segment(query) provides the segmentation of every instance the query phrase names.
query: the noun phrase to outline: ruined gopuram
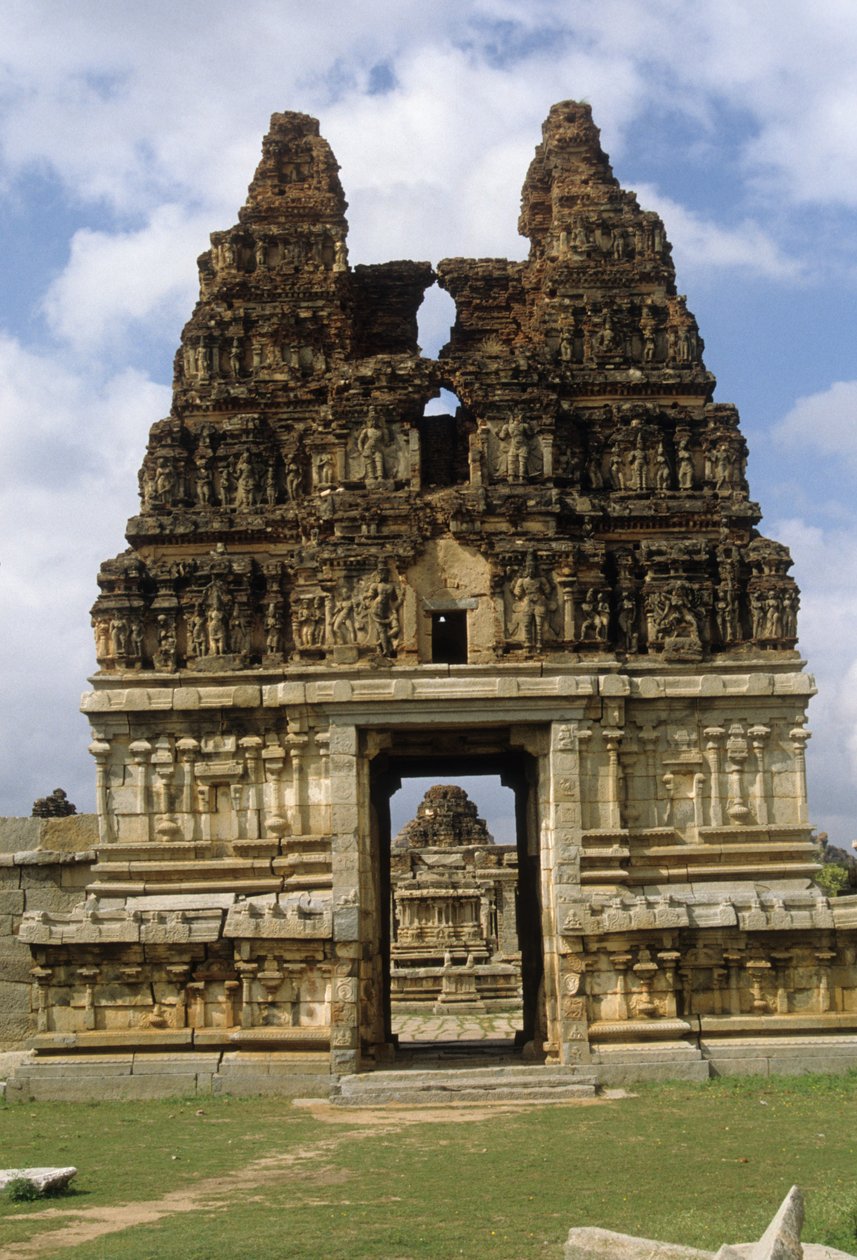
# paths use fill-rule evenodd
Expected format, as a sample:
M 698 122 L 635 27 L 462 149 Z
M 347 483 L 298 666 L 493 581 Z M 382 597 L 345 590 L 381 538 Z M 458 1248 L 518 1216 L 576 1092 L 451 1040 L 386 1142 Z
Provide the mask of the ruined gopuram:
M 338 165 L 312 117 L 275 114 L 243 210 L 200 259 L 200 298 L 180 340 L 170 416 L 152 425 L 125 551 L 102 566 L 93 617 L 98 669 L 82 705 L 91 723 L 100 839 L 88 894 L 73 914 L 29 913 L 20 932 L 34 952 L 35 1079 L 50 1069 L 122 1072 L 181 1072 L 224 1088 L 282 1088 L 290 1076 L 355 1074 L 397 1060 L 390 1020 L 391 795 L 407 775 L 497 774 L 517 795 L 521 1043 L 531 1060 L 610 1074 L 685 1073 L 857 1063 L 857 897 L 828 902 L 811 880 L 817 868 L 806 807 L 805 708 L 814 688 L 795 650 L 798 597 L 787 548 L 758 534 L 736 408 L 715 401 L 697 323 L 677 289 L 664 225 L 615 180 L 587 105 L 566 102 L 552 107 L 524 183 L 519 231 L 531 242 L 527 261 L 457 259 L 350 266 Z M 456 321 L 437 361 L 420 355 L 416 317 L 424 292 L 436 279 L 455 301 Z M 443 387 L 458 399 L 454 416 L 424 414 Z

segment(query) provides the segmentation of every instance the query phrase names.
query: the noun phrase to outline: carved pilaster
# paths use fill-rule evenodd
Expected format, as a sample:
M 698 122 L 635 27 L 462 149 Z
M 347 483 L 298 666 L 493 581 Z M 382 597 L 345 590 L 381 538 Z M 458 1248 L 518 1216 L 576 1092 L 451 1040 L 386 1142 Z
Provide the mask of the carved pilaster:
M 144 839 L 151 839 L 151 818 L 149 806 L 149 764 L 152 752 L 152 746 L 147 740 L 141 739 L 132 742 L 129 746 L 129 752 L 135 767 L 135 794 L 136 814 L 142 820 L 140 824 Z
M 705 742 L 705 756 L 708 767 L 709 781 L 709 817 L 710 825 L 717 827 L 721 826 L 723 822 L 721 791 L 721 752 L 725 735 L 725 728 L 718 726 L 706 726 L 703 731 Z
M 806 744 L 811 737 L 810 733 L 803 726 L 805 719 L 802 714 L 797 720 L 795 727 L 789 733 L 789 738 L 792 746 L 795 771 L 796 789 L 796 820 L 799 824 L 808 822 L 807 805 L 806 772 Z
M 247 801 L 245 831 L 247 838 L 254 839 L 261 837 L 261 820 L 263 809 L 262 803 L 261 762 L 262 739 L 257 736 L 244 736 L 237 741 L 244 754 L 247 780 Z
M 628 996 L 628 970 L 632 961 L 632 956 L 627 953 L 615 953 L 610 955 L 610 961 L 616 976 L 616 1019 L 623 1021 L 629 1019 Z
M 292 771 L 292 829 L 295 835 L 305 835 L 307 830 L 304 773 L 304 758 L 308 742 L 308 735 L 296 731 L 290 721 L 289 732 L 284 740 L 289 752 Z
M 723 959 L 728 975 L 729 1009 L 729 1014 L 733 1016 L 739 1016 L 741 1012 L 740 981 L 740 974 L 745 955 L 740 951 L 724 952 Z
M 816 982 L 816 1008 L 820 1014 L 825 1014 L 832 1009 L 830 986 L 830 967 L 836 956 L 835 951 L 822 949 L 815 952 L 815 957 L 817 965 Z
M 765 746 L 770 733 L 770 728 L 761 724 L 750 726 L 747 733 L 750 738 L 755 764 L 755 774 L 752 790 L 752 797 L 753 809 L 757 823 L 761 825 L 769 823 L 767 779 L 765 760 Z
M 727 801 L 726 813 L 733 824 L 745 823 L 749 817 L 749 810 L 744 799 L 744 789 L 743 774 L 749 751 L 743 729 L 739 723 L 734 723 L 730 728 L 726 749 Z
M 269 744 L 262 750 L 261 757 L 265 775 L 267 780 L 268 802 L 264 823 L 265 832 L 279 840 L 289 831 L 289 824 L 285 815 L 284 796 L 284 782 L 286 758 L 285 750 L 278 744 Z
M 618 751 L 624 732 L 618 728 L 603 728 L 602 733 L 607 753 L 607 826 L 611 829 L 617 829 L 622 826 L 621 809 L 621 792 L 619 758 Z
M 99 843 L 108 844 L 115 839 L 109 799 L 109 775 L 110 743 L 107 739 L 97 738 L 89 746 L 89 751 L 96 761 L 96 810 L 98 819 Z

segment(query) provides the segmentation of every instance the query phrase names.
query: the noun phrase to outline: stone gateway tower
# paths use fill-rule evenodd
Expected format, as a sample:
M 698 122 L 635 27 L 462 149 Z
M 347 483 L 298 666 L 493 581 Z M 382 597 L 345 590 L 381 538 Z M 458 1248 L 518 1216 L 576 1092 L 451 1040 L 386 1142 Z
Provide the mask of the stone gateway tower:
M 312 117 L 276 113 L 237 226 L 215 233 L 200 260 L 200 298 L 180 340 L 170 416 L 153 424 L 139 479 L 140 508 L 127 527 L 128 549 L 102 566 L 93 617 L 99 671 L 83 704 L 92 726 L 101 845 L 86 899 L 72 915 L 29 914 L 20 933 L 34 951 L 39 1064 L 58 1054 L 128 1065 L 129 1083 L 157 1062 L 226 1088 L 286 1088 L 290 1079 L 360 1072 L 396 1060 L 390 1025 L 390 797 L 404 775 L 498 774 L 516 793 L 523 1019 L 518 1042 L 546 1064 L 594 1067 L 605 1081 L 655 1065 L 673 1074 L 774 1067 L 799 1048 L 803 1063 L 856 1062 L 857 898 L 829 903 L 811 880 L 817 863 L 805 806 L 805 708 L 813 688 L 795 651 L 798 598 L 787 548 L 758 534 L 759 509 L 747 494 L 744 441 L 733 405 L 715 402 L 697 323 L 677 290 L 665 226 L 616 183 L 587 105 L 567 101 L 552 107 L 524 184 L 519 230 L 531 241 L 528 261 L 454 259 L 350 267 L 338 165 Z M 436 362 L 419 354 L 416 312 L 435 278 L 456 302 L 455 327 Z M 460 400 L 455 415 L 423 414 L 442 387 Z

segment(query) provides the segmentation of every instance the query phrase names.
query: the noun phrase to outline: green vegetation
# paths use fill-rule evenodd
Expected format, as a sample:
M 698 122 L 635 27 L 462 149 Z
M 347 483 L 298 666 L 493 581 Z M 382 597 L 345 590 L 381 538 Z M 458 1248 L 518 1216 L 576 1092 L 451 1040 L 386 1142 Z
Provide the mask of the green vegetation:
M 824 865 L 815 877 L 815 883 L 820 887 L 827 897 L 831 898 L 837 896 L 849 885 L 849 875 L 847 869 L 833 862 Z
M 5 1193 L 11 1202 L 30 1202 L 42 1197 L 42 1193 L 37 1185 L 30 1179 L 26 1177 L 19 1177 L 11 1180 L 5 1187 Z
M 494 1260 L 560 1259 L 568 1227 L 587 1224 L 708 1248 L 759 1237 L 791 1184 L 799 1183 L 808 1195 L 804 1241 L 819 1241 L 857 1252 L 857 1134 L 850 1120 L 857 1097 L 857 1073 L 842 1077 L 754 1078 L 639 1087 L 636 1096 L 612 1102 L 509 1110 L 438 1108 L 424 1116 L 412 1110 L 380 1109 L 369 1114 L 292 1107 L 286 1100 L 217 1098 L 184 1102 L 73 1104 L 47 1103 L 0 1107 L 0 1144 L 5 1162 L 19 1166 L 74 1163 L 79 1170 L 71 1198 L 50 1204 L 0 1202 L 0 1253 L 13 1255 L 15 1245 L 56 1230 L 56 1243 L 39 1254 L 82 1260 L 206 1260 L 215 1255 L 286 1260 L 437 1260 L 488 1255 Z M 61 1243 L 65 1226 L 85 1227 L 89 1220 L 93 1231 L 67 1248 Z

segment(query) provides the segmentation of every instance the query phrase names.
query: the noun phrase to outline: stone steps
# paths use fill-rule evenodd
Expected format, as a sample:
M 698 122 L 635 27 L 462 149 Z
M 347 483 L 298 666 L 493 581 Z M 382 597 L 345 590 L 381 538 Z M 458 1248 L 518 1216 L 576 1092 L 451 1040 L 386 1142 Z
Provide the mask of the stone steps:
M 596 1074 L 566 1067 L 525 1066 L 518 1065 L 481 1068 L 452 1068 L 444 1070 L 382 1070 L 342 1077 L 331 1089 L 331 1101 L 338 1106 L 374 1106 L 390 1103 L 423 1104 L 510 1101 L 544 1104 L 595 1096 L 597 1084 Z

